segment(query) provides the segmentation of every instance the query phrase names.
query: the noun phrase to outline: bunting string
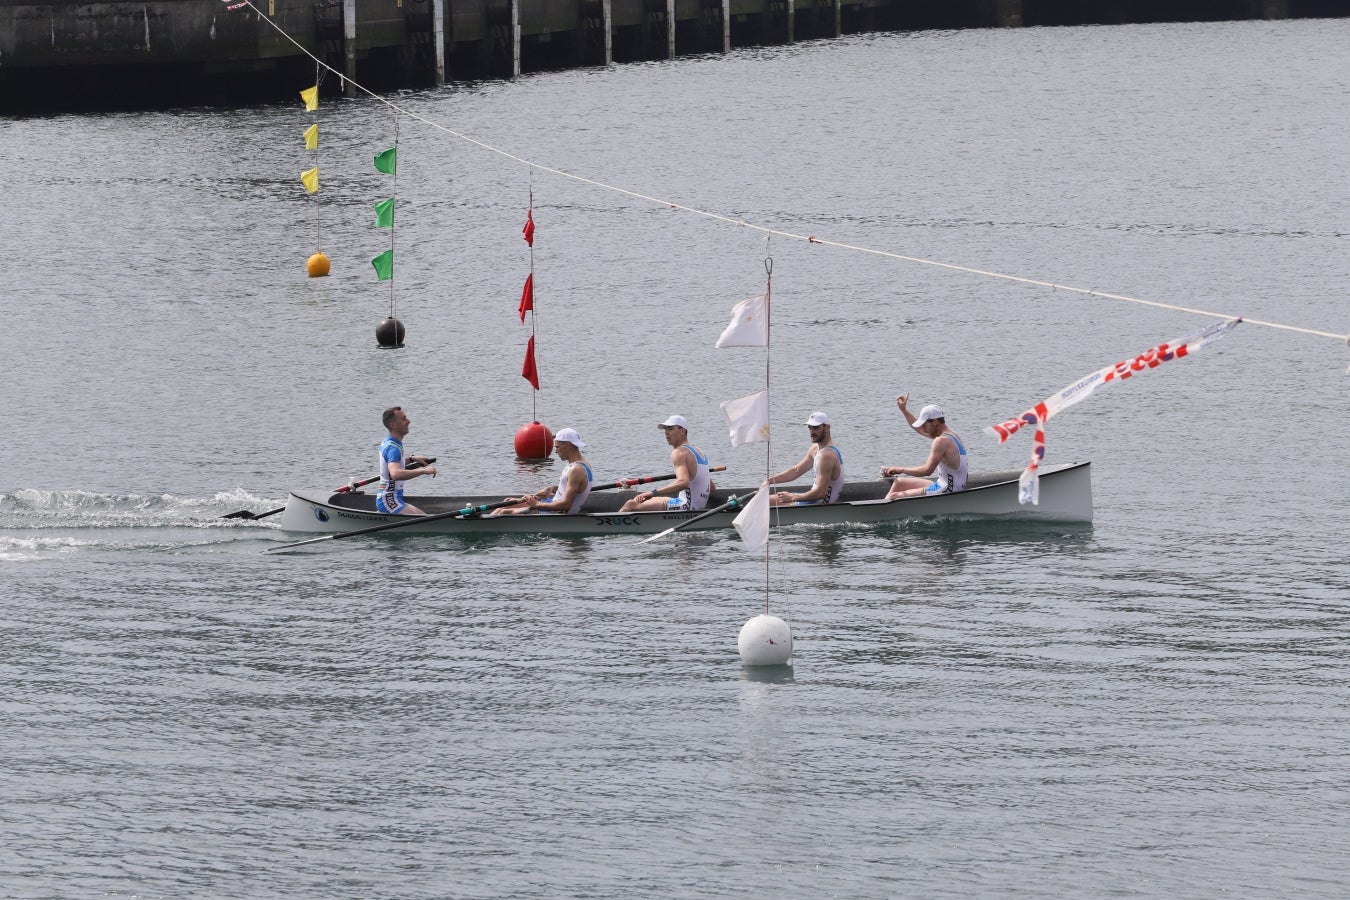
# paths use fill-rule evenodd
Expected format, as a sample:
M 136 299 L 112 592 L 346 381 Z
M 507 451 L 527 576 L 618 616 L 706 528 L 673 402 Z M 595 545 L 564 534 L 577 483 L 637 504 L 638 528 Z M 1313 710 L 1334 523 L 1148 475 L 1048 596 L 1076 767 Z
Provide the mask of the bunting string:
M 705 218 L 791 240 L 1018 283 L 1091 297 L 1131 303 L 1224 320 L 1238 318 L 1236 314 L 1195 308 L 987 270 L 791 232 L 660 198 L 535 162 L 462 133 L 405 108 L 350 79 L 344 79 L 356 90 L 411 119 L 478 148 L 529 167 L 531 171 L 542 172 L 641 201 L 659 205 Z M 1350 333 L 1340 333 L 1245 317 L 1245 323 L 1313 336 L 1330 338 L 1350 344 Z M 243 0 L 243 5 L 251 9 L 300 52 L 340 77 L 342 73 L 326 64 L 297 41 L 250 0 Z

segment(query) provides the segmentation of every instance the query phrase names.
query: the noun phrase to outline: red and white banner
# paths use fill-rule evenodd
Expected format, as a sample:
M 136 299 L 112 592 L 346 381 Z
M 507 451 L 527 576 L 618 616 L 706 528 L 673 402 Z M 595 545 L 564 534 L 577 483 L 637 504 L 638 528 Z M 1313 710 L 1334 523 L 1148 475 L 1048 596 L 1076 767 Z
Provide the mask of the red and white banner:
M 1031 461 L 1019 480 L 1020 486 L 1019 503 L 1034 505 L 1038 503 L 1038 469 L 1045 455 L 1044 427 L 1049 418 L 1083 401 L 1100 387 L 1125 380 L 1140 372 L 1199 351 L 1223 337 L 1243 320 L 1239 318 L 1216 323 L 1185 337 L 1160 344 L 1130 359 L 1103 368 L 1075 382 L 1039 403 L 1019 416 L 1001 423 L 987 427 L 983 430 L 1003 443 L 1024 426 L 1036 425 Z

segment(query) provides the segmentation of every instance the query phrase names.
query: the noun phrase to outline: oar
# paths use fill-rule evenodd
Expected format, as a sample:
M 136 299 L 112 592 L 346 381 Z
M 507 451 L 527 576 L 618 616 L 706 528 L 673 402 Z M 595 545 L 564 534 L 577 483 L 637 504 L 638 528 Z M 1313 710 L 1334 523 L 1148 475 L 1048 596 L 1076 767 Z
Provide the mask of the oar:
M 255 514 L 247 510 L 241 510 L 221 516 L 228 519 L 239 518 L 250 520 L 256 520 L 283 512 L 285 506 L 259 514 Z M 346 493 L 357 487 L 362 487 L 380 480 L 380 476 L 375 476 L 370 478 L 342 486 L 335 490 L 334 493 Z M 437 458 L 429 458 L 427 463 L 417 462 L 410 463 L 406 468 L 413 469 L 435 462 Z
M 629 479 L 625 479 L 602 485 L 592 485 L 592 491 L 632 486 L 660 481 L 671 480 L 679 476 L 674 473 L 655 476 L 647 476 Z M 726 465 L 709 467 L 709 473 L 726 471 Z
M 443 513 L 419 516 L 410 516 L 403 520 L 346 532 L 331 534 L 312 539 L 267 548 L 264 552 L 272 552 L 320 542 L 379 532 L 453 517 L 465 518 L 517 503 L 517 499 L 508 499 L 496 503 L 471 506 Z M 649 476 L 638 479 L 626 479 L 603 485 L 593 486 L 591 490 L 606 489 L 653 481 L 672 479 L 678 476 L 672 473 L 667 475 L 657 476 Z M 715 468 L 716 472 L 724 470 L 725 466 Z
M 727 502 L 722 505 L 707 511 L 695 517 L 642 540 L 638 543 L 652 542 L 679 530 L 683 529 L 712 515 L 737 506 L 748 497 L 752 497 L 753 493 L 739 496 L 734 496 Z
M 319 542 L 375 533 L 453 517 L 461 517 L 476 510 L 481 512 L 514 504 L 519 501 L 513 499 L 475 507 L 468 507 L 438 514 L 402 517 L 400 521 L 393 522 L 351 531 L 331 534 L 315 538 L 268 548 L 263 552 L 270 552 L 287 549 Z
M 674 479 L 679 476 L 673 473 L 662 475 L 623 479 L 614 482 L 592 486 L 590 491 L 605 490 Z M 478 517 L 481 513 L 509 505 L 515 501 L 507 501 L 502 503 L 466 507 L 460 510 L 459 514 L 465 517 Z M 709 472 L 718 472 L 725 471 L 726 466 L 709 467 Z

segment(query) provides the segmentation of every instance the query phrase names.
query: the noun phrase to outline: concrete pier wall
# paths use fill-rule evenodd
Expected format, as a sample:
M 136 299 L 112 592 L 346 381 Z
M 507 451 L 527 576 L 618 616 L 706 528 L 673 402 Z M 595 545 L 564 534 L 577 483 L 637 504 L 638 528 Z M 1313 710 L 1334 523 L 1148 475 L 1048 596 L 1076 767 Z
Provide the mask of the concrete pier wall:
M 671 58 L 680 54 L 725 52 L 734 47 L 827 38 L 862 31 L 1350 16 L 1350 0 L 253 0 L 259 10 L 295 41 L 288 40 L 249 7 L 230 9 L 220 0 L 145 0 L 141 2 L 80 2 L 76 0 L 0 0 L 0 109 L 82 99 L 153 103 L 156 98 L 203 102 L 249 99 L 312 79 L 316 66 L 300 48 L 371 89 L 430 84 L 441 80 L 509 77 L 536 70 Z M 340 90 L 341 79 L 327 79 L 324 92 Z

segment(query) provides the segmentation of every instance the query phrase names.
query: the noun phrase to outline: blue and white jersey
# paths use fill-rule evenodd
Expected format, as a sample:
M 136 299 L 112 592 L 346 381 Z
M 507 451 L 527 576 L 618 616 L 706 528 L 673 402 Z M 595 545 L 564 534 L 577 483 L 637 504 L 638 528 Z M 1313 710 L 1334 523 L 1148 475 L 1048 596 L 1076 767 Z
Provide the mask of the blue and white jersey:
M 403 498 L 404 489 L 402 481 L 394 481 L 389 470 L 390 463 L 397 463 L 403 465 L 403 446 L 400 440 L 390 435 L 385 438 L 380 447 L 379 455 L 380 463 L 380 481 L 376 496 L 376 507 L 382 512 L 400 512 L 405 505 Z

